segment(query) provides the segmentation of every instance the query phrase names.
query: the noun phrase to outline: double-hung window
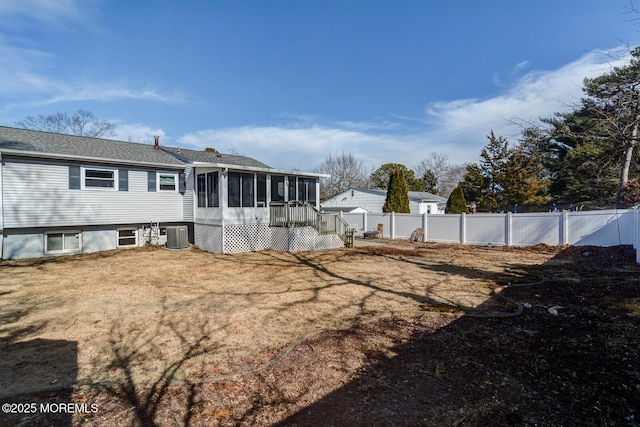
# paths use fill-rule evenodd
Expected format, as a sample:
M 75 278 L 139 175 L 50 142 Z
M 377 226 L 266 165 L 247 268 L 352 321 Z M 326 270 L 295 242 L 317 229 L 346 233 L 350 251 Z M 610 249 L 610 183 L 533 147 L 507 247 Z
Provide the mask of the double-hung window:
M 177 191 L 177 174 L 173 173 L 158 173 L 158 187 L 159 191 Z
M 82 175 L 83 183 L 83 188 L 94 188 L 114 190 L 116 189 L 116 183 L 118 182 L 117 171 L 116 169 L 86 167 L 85 167 L 84 166 Z

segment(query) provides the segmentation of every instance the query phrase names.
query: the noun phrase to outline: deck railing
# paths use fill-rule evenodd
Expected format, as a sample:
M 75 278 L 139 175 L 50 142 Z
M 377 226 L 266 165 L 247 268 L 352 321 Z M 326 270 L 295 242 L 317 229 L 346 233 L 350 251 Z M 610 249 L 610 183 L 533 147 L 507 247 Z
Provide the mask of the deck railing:
M 337 234 L 344 242 L 348 224 L 339 214 L 331 213 L 322 213 L 313 206 L 307 202 L 291 201 L 289 202 L 271 202 L 269 206 L 270 208 L 270 226 L 275 227 L 285 227 L 287 228 L 309 226 L 315 228 L 319 234 Z

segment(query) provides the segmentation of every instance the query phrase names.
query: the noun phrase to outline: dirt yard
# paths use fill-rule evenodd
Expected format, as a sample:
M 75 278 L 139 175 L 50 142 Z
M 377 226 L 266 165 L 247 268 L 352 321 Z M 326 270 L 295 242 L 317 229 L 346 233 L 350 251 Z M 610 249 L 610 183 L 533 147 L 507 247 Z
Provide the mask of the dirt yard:
M 374 424 L 429 425 L 635 425 L 640 418 L 640 277 L 631 248 L 486 248 L 395 242 L 383 245 L 318 252 L 286 253 L 269 251 L 232 255 L 217 255 L 199 251 L 129 250 L 61 258 L 2 262 L 0 271 L 0 397 L 12 410 L 0 414 L 9 424 L 140 425 L 370 425 Z M 40 404 L 77 403 L 71 412 L 54 406 L 43 412 Z M 25 412 L 24 403 L 35 403 L 38 410 Z

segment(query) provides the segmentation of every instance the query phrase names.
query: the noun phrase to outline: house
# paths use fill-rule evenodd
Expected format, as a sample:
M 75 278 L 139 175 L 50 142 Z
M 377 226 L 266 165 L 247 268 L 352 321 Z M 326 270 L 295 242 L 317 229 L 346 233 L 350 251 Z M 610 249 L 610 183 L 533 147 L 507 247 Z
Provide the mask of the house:
M 370 213 L 381 213 L 386 199 L 386 190 L 373 189 L 352 188 L 321 203 L 322 210 L 334 210 L 343 208 L 345 212 L 353 210 L 356 207 L 363 209 Z M 409 191 L 410 213 L 415 214 L 444 214 L 447 201 L 446 198 L 425 192 L 419 192 Z
M 186 226 L 189 241 L 208 251 L 226 253 L 271 249 L 282 250 L 312 250 L 342 246 L 343 224 L 337 215 L 320 214 L 318 196 L 320 174 L 276 169 L 249 157 L 160 146 L 157 137 L 154 145 L 75 136 L 5 127 L 0 127 L 0 249 L 2 259 L 26 258 L 91 252 L 165 242 L 167 227 Z

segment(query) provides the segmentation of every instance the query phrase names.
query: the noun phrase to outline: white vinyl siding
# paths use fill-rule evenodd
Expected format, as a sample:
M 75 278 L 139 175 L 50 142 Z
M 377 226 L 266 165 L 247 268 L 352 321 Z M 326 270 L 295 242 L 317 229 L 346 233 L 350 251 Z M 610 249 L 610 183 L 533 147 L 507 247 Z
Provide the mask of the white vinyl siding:
M 149 192 L 147 186 L 147 170 L 128 169 L 128 191 L 76 190 L 69 190 L 69 164 L 46 162 L 34 163 L 24 160 L 10 160 L 5 157 L 3 171 L 4 214 L 4 228 L 37 227 L 49 227 L 110 224 L 162 222 L 175 222 L 184 221 L 184 211 L 183 196 L 177 191 L 167 191 Z

